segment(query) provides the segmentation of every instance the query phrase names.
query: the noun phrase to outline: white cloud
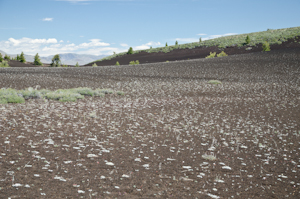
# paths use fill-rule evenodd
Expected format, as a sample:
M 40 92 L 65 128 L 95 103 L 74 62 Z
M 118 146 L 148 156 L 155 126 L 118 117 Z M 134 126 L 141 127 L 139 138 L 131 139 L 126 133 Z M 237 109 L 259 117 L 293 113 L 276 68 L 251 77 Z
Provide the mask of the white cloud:
M 202 34 L 197 34 L 197 35 L 201 36 L 208 35 L 206 34 L 200 33 Z
M 83 43 L 79 45 L 79 48 L 87 48 L 92 47 L 103 46 L 107 46 L 111 45 L 109 43 L 99 42 L 102 40 L 98 39 L 91 39 L 89 43 Z
M 128 44 L 123 43 L 119 44 L 123 47 L 128 47 Z
M 22 52 L 29 55 L 34 55 L 38 52 L 40 56 L 46 56 L 61 53 L 76 53 L 87 54 L 85 53 L 96 55 L 109 54 L 113 54 L 113 52 L 121 52 L 126 51 L 126 49 L 122 49 L 110 47 L 107 47 L 111 44 L 103 42 L 99 39 L 92 39 L 87 42 L 79 44 L 71 43 L 72 42 L 66 43 L 62 40 L 58 41 L 58 40 L 54 38 L 42 39 L 37 38 L 37 39 L 28 38 L 24 37 L 25 38 L 18 39 L 10 38 L 5 41 L 0 41 L 0 49 L 9 54 L 19 54 Z
M 209 35 L 206 37 L 201 38 L 203 42 L 205 40 L 214 39 L 220 37 L 234 35 L 238 34 L 236 33 L 225 33 L 227 34 L 217 35 Z M 175 40 L 179 42 L 191 43 L 194 42 L 199 42 L 199 38 L 176 38 Z M 199 36 L 203 36 L 207 34 L 198 34 Z
M 53 18 L 44 18 L 41 20 L 46 21 L 53 21 Z
M 201 39 L 204 41 L 205 40 L 213 39 L 221 37 L 226 36 L 236 35 L 238 33 L 225 33 L 227 34 L 217 35 L 211 35 L 207 37 Z
M 141 44 L 143 45 L 133 47 L 134 50 L 141 50 L 148 49 L 151 47 L 149 46 L 156 47 L 161 45 L 161 43 L 159 42 L 155 42 L 151 41 L 145 44 Z
M 179 42 L 187 42 L 185 43 L 198 42 L 199 40 L 199 38 L 176 38 L 175 40 Z

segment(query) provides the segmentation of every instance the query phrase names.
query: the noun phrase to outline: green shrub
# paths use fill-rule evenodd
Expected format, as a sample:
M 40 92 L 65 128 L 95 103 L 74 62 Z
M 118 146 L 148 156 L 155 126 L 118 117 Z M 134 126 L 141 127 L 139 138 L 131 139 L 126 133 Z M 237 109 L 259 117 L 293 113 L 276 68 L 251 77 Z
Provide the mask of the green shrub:
M 63 63 L 62 67 L 70 67 L 68 65 L 64 64 Z
M 3 60 L 2 54 L 0 52 L 0 62 L 4 61 Z
M 0 67 L 10 67 L 8 63 L 8 61 L 4 61 L 0 62 Z
M 75 66 L 75 67 L 79 67 L 78 61 Z
M 137 61 L 131 61 L 130 60 L 129 65 L 136 65 L 140 64 L 139 61 L 140 60 L 135 60 Z
M 271 51 L 269 43 L 266 41 L 265 41 L 262 46 L 264 52 L 265 51 Z
M 34 65 L 43 65 L 39 57 L 38 53 L 37 53 L 34 58 Z
M 165 47 L 168 47 L 168 45 L 166 41 Z
M 120 65 L 118 61 L 117 61 L 115 65 L 119 66 Z
M 130 47 L 127 53 L 128 54 L 133 54 L 133 49 L 134 48 Z
M 19 61 L 23 63 L 27 62 L 26 61 L 25 57 L 23 52 L 22 52 L 19 58 Z
M 91 66 L 93 67 L 97 67 L 97 64 L 95 63 Z
M 202 38 L 200 36 L 199 41 L 200 44 L 202 42 Z
M 210 52 L 210 55 L 209 55 L 204 58 L 214 58 L 216 56 L 216 52 L 212 52 L 214 53 Z
M 19 61 L 20 61 L 20 56 L 17 54 L 16 60 Z
M 217 54 L 217 57 L 221 57 L 228 56 L 223 50 L 221 53 Z
M 176 41 L 175 43 L 176 47 L 178 45 L 178 41 Z

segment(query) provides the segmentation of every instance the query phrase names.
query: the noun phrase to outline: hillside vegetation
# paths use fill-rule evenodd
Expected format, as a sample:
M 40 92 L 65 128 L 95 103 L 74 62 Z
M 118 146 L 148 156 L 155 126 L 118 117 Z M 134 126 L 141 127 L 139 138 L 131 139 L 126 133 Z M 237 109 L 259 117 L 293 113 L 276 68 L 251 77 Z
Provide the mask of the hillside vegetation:
M 277 44 L 281 44 L 289 39 L 295 38 L 300 35 L 300 26 L 298 27 L 279 29 L 269 29 L 266 31 L 258 32 L 243 34 L 228 36 L 221 37 L 213 39 L 203 41 L 184 44 L 180 44 L 171 46 L 167 46 L 142 50 L 137 50 L 132 52 L 132 54 L 137 54 L 142 52 L 153 53 L 163 52 L 166 53 L 170 52 L 176 49 L 192 49 L 198 47 L 206 47 L 217 46 L 221 49 L 232 46 L 233 47 L 241 47 L 245 45 L 250 46 L 256 46 L 263 43 L 267 41 L 270 45 Z M 128 52 L 122 52 L 122 53 L 111 55 L 99 60 L 93 61 L 96 62 L 108 60 L 125 55 Z M 246 43 L 246 38 L 248 34 L 250 41 L 247 45 Z

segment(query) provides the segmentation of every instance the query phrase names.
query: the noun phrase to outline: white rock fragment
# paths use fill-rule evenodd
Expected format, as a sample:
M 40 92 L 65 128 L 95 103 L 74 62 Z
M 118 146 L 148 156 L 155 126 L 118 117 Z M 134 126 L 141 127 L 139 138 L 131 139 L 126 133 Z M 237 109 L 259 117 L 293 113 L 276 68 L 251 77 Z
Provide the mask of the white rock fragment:
M 87 157 L 90 158 L 94 158 L 99 156 L 95 154 L 94 154 L 88 154 Z
M 175 161 L 176 159 L 167 158 L 167 161 Z
M 232 168 L 228 166 L 222 166 L 222 169 L 227 170 L 232 170 Z
M 143 167 L 148 168 L 149 168 L 149 164 L 144 164 Z
M 131 176 L 124 174 L 121 176 L 124 178 L 129 178 Z
M 191 166 L 182 166 L 184 170 L 185 169 L 191 169 Z
M 101 177 L 100 175 L 100 179 L 105 179 L 106 177 L 102 175 Z
M 141 162 L 141 159 L 139 158 L 135 158 L 135 160 L 133 161 L 140 162 Z
M 35 177 L 40 177 L 40 175 L 38 174 L 34 174 Z
M 212 198 L 217 199 L 221 198 L 220 197 L 216 195 L 208 193 L 207 195 Z
M 106 162 L 106 165 L 113 166 L 114 166 L 114 163 L 110 162 Z
M 16 183 L 11 186 L 13 187 L 19 187 L 23 186 L 23 185 L 19 183 Z
M 72 163 L 72 161 L 64 161 L 64 164 L 68 164 Z
M 78 190 L 78 193 L 84 193 L 86 192 L 82 190 Z

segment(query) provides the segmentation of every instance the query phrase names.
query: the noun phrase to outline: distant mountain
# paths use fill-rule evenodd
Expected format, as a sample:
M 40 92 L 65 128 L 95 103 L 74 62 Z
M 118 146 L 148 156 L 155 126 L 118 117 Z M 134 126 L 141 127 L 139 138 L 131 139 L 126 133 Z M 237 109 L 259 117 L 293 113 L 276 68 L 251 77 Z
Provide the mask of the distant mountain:
M 60 57 L 62 64 L 74 65 L 78 62 L 79 65 L 82 65 L 87 64 L 96 60 L 101 59 L 104 57 L 106 57 L 106 55 L 102 55 L 98 56 L 85 54 L 67 53 L 63 53 L 65 54 L 60 54 Z M 42 57 L 40 57 L 42 63 L 51 63 L 54 55 L 50 55 L 52 56 Z M 27 62 L 33 62 L 34 60 L 34 56 L 25 54 L 25 58 Z M 8 54 L 3 51 L 0 50 L 0 52 L 3 56 L 3 58 L 5 54 L 9 55 L 11 57 L 15 57 L 18 55 L 16 54 Z

